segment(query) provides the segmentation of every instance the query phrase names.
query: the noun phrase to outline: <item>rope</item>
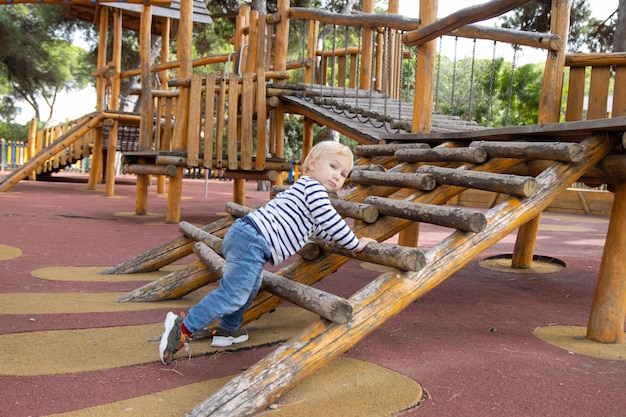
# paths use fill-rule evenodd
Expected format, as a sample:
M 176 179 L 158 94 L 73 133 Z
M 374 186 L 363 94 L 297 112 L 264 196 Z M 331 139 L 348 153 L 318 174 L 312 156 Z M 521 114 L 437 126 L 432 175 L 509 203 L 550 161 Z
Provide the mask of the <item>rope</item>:
M 509 84 L 508 99 L 505 118 L 505 124 L 504 122 L 505 127 L 508 126 L 510 109 L 511 107 L 513 87 L 516 62 L 518 46 L 517 44 L 513 45 L 514 51 L 512 63 L 511 68 L 510 82 Z
M 454 115 L 455 109 L 455 104 L 454 100 L 455 98 L 456 76 L 457 57 L 458 37 L 455 37 L 454 52 L 453 66 L 452 79 L 451 93 L 450 106 L 450 111 L 452 115 Z
M 490 76 L 489 92 L 488 105 L 488 109 L 485 126 L 488 127 L 490 119 L 492 114 L 493 98 L 493 92 L 495 73 L 495 66 L 496 48 L 497 42 L 494 40 L 493 45 L 492 62 Z
M 468 120 L 471 121 L 472 119 L 473 91 L 474 91 L 473 87 L 474 79 L 475 59 L 476 45 L 476 39 L 473 39 L 472 61 L 471 64 L 470 82 L 469 101 L 468 116 Z

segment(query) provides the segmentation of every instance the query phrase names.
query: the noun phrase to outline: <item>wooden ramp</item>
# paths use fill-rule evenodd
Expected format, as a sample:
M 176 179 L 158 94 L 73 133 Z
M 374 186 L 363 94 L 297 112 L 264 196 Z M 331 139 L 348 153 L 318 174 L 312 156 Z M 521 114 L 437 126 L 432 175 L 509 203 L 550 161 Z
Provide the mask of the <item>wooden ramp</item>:
M 402 134 L 411 131 L 411 122 L 413 118 L 413 104 L 403 100 L 391 99 L 384 95 L 374 91 L 325 86 L 301 84 L 289 94 L 280 95 L 288 113 L 301 114 L 323 125 L 331 128 L 362 144 L 371 144 L 378 143 L 383 135 Z M 432 121 L 432 132 L 440 133 L 453 132 L 465 132 L 486 129 L 473 122 L 465 121 L 456 116 L 451 116 L 434 113 Z
M 0 180 L 0 192 L 4 192 L 8 190 L 35 171 L 47 164 L 56 164 L 56 168 L 67 161 L 73 162 L 86 156 L 89 152 L 83 152 L 88 149 L 88 144 L 82 144 L 81 147 L 86 148 L 75 152 L 74 145 L 85 140 L 87 132 L 99 125 L 104 118 L 102 114 L 96 113 L 92 113 L 82 118 L 69 130 L 61 135 L 49 145 L 41 150 L 18 169 L 14 170 L 8 175 Z
M 291 294 L 284 298 L 321 314 L 319 320 L 228 383 L 223 388 L 190 411 L 187 416 L 245 416 L 259 412 L 311 374 L 348 350 L 374 330 L 463 267 L 488 248 L 542 212 L 555 197 L 614 150 L 624 129 L 617 131 L 596 126 L 570 142 L 562 131 L 562 125 L 543 125 L 543 135 L 537 134 L 533 141 L 521 141 L 523 135 L 510 131 L 505 134 L 515 136 L 517 141 L 447 141 L 440 138 L 418 142 L 359 146 L 354 152 L 362 158 L 350 177 L 356 186 L 342 198 L 333 201 L 339 212 L 357 218 L 354 230 L 357 235 L 371 237 L 382 243 L 415 222 L 428 222 L 450 227 L 451 234 L 427 252 L 383 243 L 373 244 L 357 255 L 347 254 L 319 242 L 311 244 L 319 248 L 319 254 L 301 253 L 301 258 L 264 280 L 264 287 L 243 319 L 246 324 L 277 307 L 283 300 L 277 293 Z M 231 205 L 231 216 L 195 230 L 181 224 L 182 236 L 133 258 L 104 272 L 116 274 L 155 270 L 195 251 L 201 260 L 126 295 L 118 301 L 155 301 L 180 297 L 219 278 L 221 262 L 218 254 L 220 239 L 236 217 L 244 215 L 249 209 Z M 322 279 L 350 260 L 350 256 L 391 266 L 390 272 L 383 273 L 347 300 L 339 300 L 328 294 L 328 299 L 350 307 L 350 311 L 339 319 L 323 312 L 324 306 L 306 306 L 308 286 Z M 467 188 L 486 189 L 508 194 L 508 198 L 485 213 L 457 208 L 444 204 Z M 529 160 L 543 160 L 548 164 L 535 177 L 506 174 L 512 168 Z M 293 291 L 289 283 L 302 285 Z M 411 261 L 403 263 L 397 261 L 408 257 Z M 209 337 L 207 332 L 193 338 Z M 552 141 L 540 140 L 549 137 Z

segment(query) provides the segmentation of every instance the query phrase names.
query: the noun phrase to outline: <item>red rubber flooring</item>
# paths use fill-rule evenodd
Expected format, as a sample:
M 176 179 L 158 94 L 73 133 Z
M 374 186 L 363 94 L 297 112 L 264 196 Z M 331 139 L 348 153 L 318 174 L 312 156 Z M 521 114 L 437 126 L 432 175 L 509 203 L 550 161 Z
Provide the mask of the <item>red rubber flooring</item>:
M 553 324 L 586 326 L 609 219 L 547 212 L 542 218 L 542 228 L 535 253 L 556 258 L 567 265 L 562 271 L 548 274 L 518 274 L 486 270 L 477 263 L 488 256 L 511 253 L 515 236 L 509 236 L 367 337 L 344 355 L 351 358 L 373 362 L 405 375 L 421 384 L 428 395 L 423 405 L 402 415 L 437 417 L 466 416 L 547 416 L 614 417 L 626 415 L 626 361 L 604 360 L 567 351 L 534 337 L 532 329 Z M 0 262 L 0 293 L 124 292 L 136 289 L 138 283 L 42 281 L 29 275 L 34 269 L 52 266 L 111 266 L 180 235 L 175 225 L 163 223 L 167 200 L 156 196 L 156 187 L 150 189 L 148 212 L 159 216 L 134 217 L 134 177 L 119 178 L 115 189 L 116 197 L 106 198 L 101 184 L 96 191 L 86 191 L 86 175 L 58 174 L 50 181 L 23 181 L 8 192 L 0 194 L 0 244 L 20 248 L 23 256 Z M 214 377 L 233 375 L 271 352 L 271 347 L 193 359 L 183 374 L 164 372 L 160 363 L 96 372 L 49 376 L 23 377 L 0 376 L 0 390 L 3 399 L 0 416 L 23 417 L 58 413 L 155 392 Z M 167 309 L 136 312 L 74 314 L 0 315 L 0 334 L 129 325 L 161 322 Z M 217 220 L 232 192 L 232 182 L 212 180 L 208 184 L 209 198 L 204 199 L 204 180 L 186 180 L 183 189 L 182 220 L 201 225 Z M 378 275 L 352 261 L 322 282 L 319 287 L 342 296 L 349 296 Z M 419 246 L 425 249 L 444 238 L 448 231 L 423 224 Z M 267 192 L 256 191 L 256 182 L 248 183 L 248 206 L 267 200 Z M 37 361 L 36 346 L 22 346 L 33 351 L 33 360 Z

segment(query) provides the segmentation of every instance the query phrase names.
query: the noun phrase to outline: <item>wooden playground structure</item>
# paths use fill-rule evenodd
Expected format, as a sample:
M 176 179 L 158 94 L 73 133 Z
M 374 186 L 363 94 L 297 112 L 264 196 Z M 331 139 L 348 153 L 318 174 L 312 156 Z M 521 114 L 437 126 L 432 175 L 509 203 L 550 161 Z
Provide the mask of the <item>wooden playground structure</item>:
M 626 53 L 566 54 L 571 2 L 552 0 L 551 33 L 537 34 L 478 27 L 472 23 L 503 14 L 528 0 L 492 1 L 436 20 L 437 0 L 420 0 L 420 20 L 398 17 L 398 1 L 389 0 L 389 15 L 375 15 L 373 0 L 363 1 L 364 14 L 345 16 L 289 6 L 289 0 L 279 0 L 277 13 L 263 16 L 245 6 L 240 9 L 232 53 L 191 60 L 192 2 L 181 1 L 177 61 L 170 61 L 165 46 L 160 65 L 150 66 L 147 55 L 152 24 L 151 3 L 143 3 L 139 33 L 143 60 L 140 69 L 121 71 L 119 43 L 114 41 L 113 61 L 107 61 L 107 49 L 101 45 L 97 75 L 98 101 L 96 111 L 56 132 L 32 134 L 33 158 L 0 182 L 0 191 L 6 191 L 18 181 L 57 163 L 61 154 L 72 155 L 91 147 L 93 160 L 89 186 L 94 187 L 103 175 L 108 195 L 114 195 L 113 159 L 119 125 L 138 127 L 138 150 L 124 153 L 125 172 L 137 174 L 136 214 L 146 214 L 149 176 L 156 175 L 163 190 L 168 179 L 168 222 L 178 223 L 183 235 L 108 269 L 105 274 L 125 274 L 157 270 L 195 252 L 199 261 L 123 296 L 119 301 L 155 301 L 178 298 L 219 279 L 223 261 L 220 255 L 221 238 L 235 219 L 254 209 L 245 206 L 244 180 L 269 179 L 280 191 L 282 171 L 290 169 L 284 155 L 284 114 L 301 114 L 303 122 L 302 156 L 313 146 L 313 125 L 326 125 L 360 143 L 355 149 L 358 159 L 350 178 L 352 186 L 343 196 L 331 200 L 341 214 L 354 219 L 354 233 L 381 241 L 356 255 L 316 241 L 303 248 L 298 259 L 274 273 L 265 273 L 263 288 L 244 319 L 248 324 L 286 300 L 320 314 L 320 320 L 234 379 L 189 412 L 189 416 L 230 416 L 254 414 L 345 351 L 508 234 L 518 230 L 511 268 L 527 268 L 531 265 L 542 211 L 575 181 L 608 185 L 615 197 L 586 338 L 602 343 L 622 343 L 626 310 L 626 161 L 624 153 L 626 125 Z M 543 48 L 547 55 L 537 125 L 491 129 L 433 113 L 436 37 L 451 34 Z M 183 170 L 187 168 L 224 168 L 234 180 L 233 203 L 226 208 L 230 216 L 199 228 L 179 221 Z M 391 267 L 347 300 L 310 287 L 354 258 Z M 416 48 L 414 100 L 392 116 L 383 110 L 397 106 L 401 88 L 400 69 L 406 47 Z M 120 79 L 133 74 L 141 74 L 141 115 L 117 112 Z M 316 42 L 322 24 L 359 31 L 359 43 L 320 51 Z M 484 210 L 451 206 L 459 194 L 470 189 L 488 190 L 500 198 Z M 451 234 L 426 252 L 419 249 L 419 224 L 426 222 L 451 228 Z M 100 35 L 104 39 L 112 20 L 114 39 L 121 39 L 122 13 L 99 8 Z M 290 31 L 301 27 L 303 56 L 295 62 L 287 62 Z M 108 126 L 107 156 L 103 159 L 103 126 Z M 399 233 L 399 245 L 383 243 Z M 161 20 L 161 36 L 166 37 L 168 24 Z M 295 73 L 302 74 L 301 83 L 289 82 Z M 611 85 L 613 89 L 611 113 L 607 106 Z M 197 71 L 218 64 L 220 71 Z M 169 70 L 176 70 L 176 78 L 168 78 Z M 567 108 L 561 120 L 562 102 Z M 159 89 L 151 84 L 158 77 Z

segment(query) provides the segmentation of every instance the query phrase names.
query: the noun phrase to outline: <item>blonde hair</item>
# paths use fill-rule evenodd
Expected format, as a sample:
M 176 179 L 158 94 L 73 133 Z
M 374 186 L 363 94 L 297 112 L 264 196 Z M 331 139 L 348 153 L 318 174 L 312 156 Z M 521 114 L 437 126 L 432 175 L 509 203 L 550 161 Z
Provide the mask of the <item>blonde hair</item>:
M 301 170 L 303 174 L 307 174 L 310 170 L 310 165 L 311 161 L 317 160 L 322 157 L 329 154 L 334 154 L 345 158 L 349 163 L 349 168 L 351 171 L 353 164 L 353 154 L 349 147 L 338 142 L 332 141 L 323 141 L 316 144 L 309 152 L 301 166 Z

